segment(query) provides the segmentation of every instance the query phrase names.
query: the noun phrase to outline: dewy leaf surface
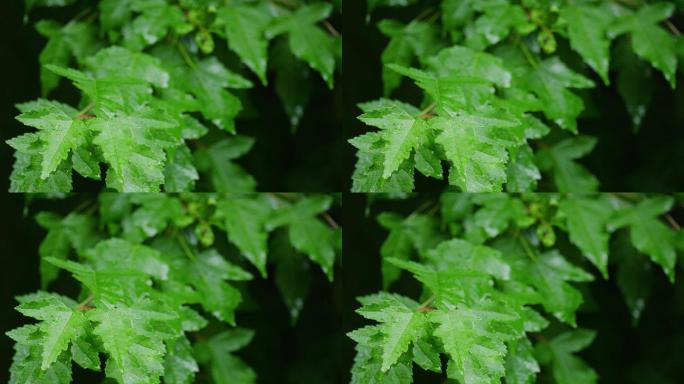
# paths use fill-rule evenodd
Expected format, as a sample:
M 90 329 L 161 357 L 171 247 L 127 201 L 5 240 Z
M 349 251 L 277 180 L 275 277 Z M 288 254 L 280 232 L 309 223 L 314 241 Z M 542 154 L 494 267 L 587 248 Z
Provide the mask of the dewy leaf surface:
M 507 154 L 505 148 L 516 145 L 514 137 L 507 131 L 512 127 L 516 126 L 517 122 L 490 117 L 465 114 L 460 114 L 445 118 L 440 117 L 431 120 L 431 126 L 439 133 L 435 141 L 443 147 L 447 158 L 451 161 L 452 165 L 449 182 L 467 191 L 480 192 L 501 190 L 501 184 L 506 180 L 506 166 Z
M 65 203 L 59 210 L 67 215 L 44 211 L 36 215 L 37 223 L 48 233 L 39 248 L 43 286 L 58 288 L 64 283 L 77 287 L 78 301 L 57 294 L 42 291 L 18 297 L 18 312 L 39 322 L 24 325 L 7 333 L 14 343 L 14 357 L 10 370 L 10 383 L 69 384 L 72 380 L 72 364 L 91 371 L 87 376 L 119 384 L 188 384 L 206 379 L 224 383 L 256 383 L 257 377 L 250 354 L 236 354 L 254 338 L 254 331 L 236 327 L 246 316 L 259 315 L 261 304 L 254 301 L 253 292 L 260 292 L 262 284 L 277 286 L 280 294 L 268 299 L 292 322 L 284 328 L 293 327 L 300 315 L 308 321 L 310 290 L 327 286 L 323 272 L 332 282 L 336 254 L 341 248 L 341 229 L 333 217 L 340 202 L 335 195 L 281 193 L 259 194 L 172 194 L 104 192 L 100 195 L 63 198 L 51 196 L 51 202 Z M 257 261 L 259 273 L 275 269 L 271 281 L 266 277 L 258 284 L 250 283 L 254 276 L 245 269 Z M 256 327 L 269 340 L 275 323 Z M 313 372 L 315 378 L 334 371 L 323 368 Z M 250 258 L 247 253 L 258 251 L 263 257 L 259 260 Z M 311 348 L 317 355 L 322 350 L 317 340 Z M 78 382 L 83 375 L 79 368 L 74 375 Z M 278 257 L 266 260 L 267 250 Z M 309 360 L 295 358 L 297 366 Z M 59 277 L 61 284 L 49 284 Z M 227 242 L 219 236 L 229 234 Z

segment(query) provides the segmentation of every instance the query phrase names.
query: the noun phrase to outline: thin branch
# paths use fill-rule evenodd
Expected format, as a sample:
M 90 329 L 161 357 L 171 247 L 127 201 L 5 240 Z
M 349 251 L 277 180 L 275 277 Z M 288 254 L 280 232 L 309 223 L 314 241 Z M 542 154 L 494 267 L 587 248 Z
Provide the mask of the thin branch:
M 681 33 L 675 25 L 668 19 L 667 19 L 663 21 L 664 23 L 672 33 L 676 36 L 680 36 L 681 34 Z
M 77 14 L 70 20 L 69 20 L 68 24 L 71 24 L 76 22 L 83 18 L 85 18 L 93 9 L 90 7 L 86 7 Z
M 95 203 L 95 200 L 84 200 L 86 201 L 82 201 L 76 208 L 74 208 L 72 212 L 79 213 L 85 211 L 91 204 Z
M 679 223 L 668 213 L 667 212 L 664 216 L 668 222 L 674 229 L 678 231 L 681 230 L 681 227 Z
M 408 217 L 411 217 L 416 215 L 422 213 L 430 208 L 434 202 L 431 200 L 429 200 L 424 202 L 408 215 Z
M 323 215 L 322 216 L 325 220 L 332 228 L 336 230 L 340 228 L 339 224 L 326 212 L 325 212 L 321 214 Z
M 332 36 L 336 38 L 340 36 L 340 34 L 333 26 L 329 21 L 325 20 L 323 20 L 322 23 Z

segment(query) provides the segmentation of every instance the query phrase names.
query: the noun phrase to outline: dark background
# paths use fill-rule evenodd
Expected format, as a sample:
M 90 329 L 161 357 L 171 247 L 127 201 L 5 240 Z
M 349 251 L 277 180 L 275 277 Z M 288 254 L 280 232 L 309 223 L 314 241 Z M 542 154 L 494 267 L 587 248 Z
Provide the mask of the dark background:
M 654 95 L 639 132 L 635 134 L 623 101 L 616 89 L 617 78 L 615 73 L 611 73 L 611 87 L 605 87 L 599 77 L 590 70 L 585 74 L 597 83 L 597 87 L 585 93 L 585 113 L 578 123 L 578 131 L 582 134 L 598 137 L 598 143 L 593 152 L 580 161 L 600 180 L 600 191 L 645 191 L 666 192 L 684 190 L 684 81 L 680 63 L 677 82 L 678 88 L 673 91 L 658 71 L 654 72 Z M 345 27 L 343 67 L 345 76 L 344 85 L 344 136 L 346 140 L 374 129 L 365 125 L 355 118 L 361 114 L 358 103 L 377 99 L 383 96 L 380 55 L 390 40 L 375 27 L 378 21 L 387 18 L 408 22 L 430 6 L 438 8 L 439 0 L 424 0 L 413 6 L 392 8 L 375 8 L 369 23 L 365 21 L 366 1 L 346 1 L 344 11 L 344 23 Z M 392 98 L 420 105 L 422 92 L 409 80 L 403 79 L 401 87 L 394 91 Z M 446 182 L 425 177 L 416 171 L 416 191 L 442 191 L 446 186 Z M 351 175 L 356 161 L 354 148 L 348 144 L 345 154 L 345 175 Z M 567 53 L 568 59 L 576 63 L 578 56 L 570 50 L 565 39 L 558 39 L 560 52 Z M 684 29 L 684 14 L 676 12 L 673 22 L 680 30 Z M 555 186 L 540 182 L 539 191 L 552 190 Z M 351 190 L 351 178 L 346 178 L 345 190 Z M 551 180 L 545 174 L 543 180 Z
M 250 366 L 256 371 L 259 383 L 288 384 L 309 383 L 337 384 L 342 371 L 349 368 L 342 363 L 339 345 L 343 342 L 341 332 L 342 278 L 338 262 L 335 267 L 335 281 L 331 284 L 317 266 L 313 266 L 309 275 L 311 279 L 310 290 L 297 323 L 291 326 L 289 312 L 275 283 L 272 267 L 266 280 L 258 277 L 242 286 L 244 299 L 236 314 L 236 322 L 238 326 L 255 330 L 255 337 L 249 345 L 237 353 Z M 93 194 L 77 194 L 62 200 L 51 200 L 40 198 L 36 195 L 26 198 L 21 195 L 9 195 L 9 199 L 3 201 L 0 231 L 2 242 L 2 263 L 0 309 L 0 382 L 8 382 L 13 342 L 4 332 L 35 321 L 25 317 L 14 310 L 16 305 L 15 296 L 34 292 L 40 288 L 38 246 L 47 232 L 38 226 L 33 218 L 36 213 L 45 210 L 65 215 L 82 202 L 94 198 Z M 66 273 L 60 273 L 60 278 L 49 286 L 48 291 L 59 293 L 77 299 L 80 285 Z M 74 383 L 88 383 L 99 382 L 97 373 L 84 370 L 73 364 Z M 225 234 L 217 232 L 216 248 L 225 247 Z M 341 213 L 338 205 L 329 212 L 337 222 L 341 222 Z M 207 370 L 201 368 L 196 383 L 203 383 Z M 213 320 L 209 327 L 217 325 Z
M 680 262 L 677 271 L 675 285 L 670 284 L 661 269 L 654 265 L 653 288 L 638 325 L 634 327 L 622 294 L 615 283 L 616 270 L 612 265 L 609 271 L 611 278 L 607 281 L 601 279 L 595 269 L 591 271 L 597 279 L 591 283 L 571 283 L 577 288 L 582 289 L 585 303 L 578 313 L 577 322 L 579 327 L 597 331 L 597 337 L 591 346 L 579 354 L 599 375 L 599 383 L 642 384 L 672 384 L 684 382 L 684 275 Z M 374 322 L 362 318 L 353 311 L 360 306 L 355 298 L 382 290 L 380 246 L 389 233 L 377 223 L 376 217 L 380 212 L 390 211 L 406 216 L 426 201 L 435 201 L 439 196 L 435 194 L 421 194 L 405 200 L 382 200 L 371 195 L 372 203 L 367 196 L 357 194 L 345 195 L 344 228 L 344 276 L 343 327 L 345 333 Z M 418 300 L 421 292 L 419 283 L 403 271 L 401 279 L 391 286 L 390 291 L 403 294 Z M 443 383 L 443 379 L 414 365 L 414 382 L 422 384 Z M 349 367 L 353 362 L 355 342 L 346 337 L 343 349 L 344 359 Z M 684 221 L 684 212 L 679 207 L 673 215 L 678 222 Z M 546 384 L 549 371 L 543 369 L 537 382 Z M 558 243 L 567 243 L 567 237 L 559 236 Z M 349 382 L 349 373 L 346 369 L 343 382 Z M 614 248 L 615 235 L 611 239 Z
M 330 192 L 339 191 L 343 181 L 342 164 L 338 160 L 344 149 L 341 124 L 342 108 L 342 86 L 340 72 L 336 73 L 334 91 L 329 90 L 317 72 L 311 71 L 310 101 L 297 132 L 291 132 L 289 120 L 274 89 L 274 73 L 269 73 L 269 87 L 263 87 L 252 73 L 246 74 L 255 83 L 255 87 L 247 92 L 249 102 L 236 122 L 237 133 L 256 138 L 256 144 L 249 153 L 237 160 L 257 181 L 257 191 L 295 191 Z M 0 48 L 4 54 L 0 67 L 4 76 L 0 99 L 1 127 L 0 160 L 2 167 L 0 190 L 6 191 L 9 187 L 9 176 L 13 162 L 13 149 L 3 142 L 9 139 L 35 129 L 24 126 L 14 119 L 18 112 L 13 104 L 29 101 L 40 97 L 40 84 L 38 56 L 47 41 L 35 31 L 33 24 L 42 18 L 66 22 L 87 6 L 99 3 L 94 0 L 82 0 L 71 6 L 63 8 L 36 8 L 32 10 L 27 23 L 23 22 L 24 9 L 22 0 L 11 0 L 0 3 Z M 67 80 L 62 79 L 59 87 L 50 94 L 48 98 L 77 105 L 79 95 Z M 103 182 L 86 179 L 74 173 L 74 192 L 96 191 L 105 186 Z M 235 61 L 237 56 L 228 51 L 224 40 L 216 39 L 216 52 L 229 62 Z M 341 16 L 337 13 L 329 20 L 341 33 Z M 209 132 L 218 131 L 216 127 L 211 127 Z M 229 134 L 220 131 L 222 138 Z

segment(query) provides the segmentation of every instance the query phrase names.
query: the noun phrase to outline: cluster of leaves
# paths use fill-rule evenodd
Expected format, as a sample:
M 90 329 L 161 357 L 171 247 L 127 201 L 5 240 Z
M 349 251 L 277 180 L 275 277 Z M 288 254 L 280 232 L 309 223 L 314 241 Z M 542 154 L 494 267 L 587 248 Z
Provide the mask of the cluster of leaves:
M 101 0 L 96 9 L 87 8 L 64 25 L 52 20 L 37 21 L 36 28 L 48 41 L 40 56 L 43 98 L 18 105 L 20 122 L 37 130 L 9 140 L 16 156 L 10 189 L 14 192 L 63 192 L 72 190 L 72 170 L 84 177 L 99 180 L 106 166 L 106 187 L 123 192 L 146 192 L 164 190 L 168 192 L 192 191 L 200 173 L 206 174 L 216 192 L 249 192 L 255 190 L 256 180 L 232 161 L 248 152 L 254 143 L 252 138 L 236 135 L 235 121 L 244 101 L 236 92 L 254 87 L 250 72 L 264 87 L 269 82 L 268 70 L 274 73 L 275 87 L 294 128 L 298 125 L 309 99 L 309 79 L 313 70 L 332 88 L 336 63 L 341 56 L 341 37 L 326 20 L 334 7 L 325 1 L 274 0 L 225 2 L 214 0 Z M 59 85 L 61 77 L 68 80 L 82 93 L 78 108 L 45 98 Z M 36 6 L 63 6 L 73 4 L 76 0 L 26 0 L 27 11 Z M 228 63 L 213 40 L 222 39 L 239 60 Z M 197 141 L 210 133 L 210 127 L 217 131 L 208 142 Z
M 157 194 L 104 194 L 63 217 L 50 212 L 39 213 L 36 219 L 48 232 L 40 246 L 42 291 L 18 297 L 18 312 L 40 321 L 8 332 L 8 336 L 16 342 L 10 383 L 70 383 L 72 379 L 72 361 L 84 368 L 97 371 L 102 369 L 101 358 L 106 358 L 105 376 L 121 384 L 166 383 L 193 383 L 201 364 L 215 383 L 255 383 L 257 374 L 243 361 L 232 353 L 251 342 L 254 331 L 236 327 L 236 310 L 240 304 L 244 282 L 254 279 L 254 272 L 263 277 L 272 272 L 295 322 L 307 296 L 307 275 L 313 262 L 332 280 L 335 260 L 340 248 L 341 232 L 327 212 L 335 201 L 331 196 L 265 195 L 222 195 L 192 194 L 177 196 Z M 80 302 L 45 290 L 59 275 L 60 271 L 66 271 L 81 284 Z M 286 238 L 298 252 L 289 259 L 270 257 L 278 251 L 269 248 L 269 237 L 273 242 Z M 226 232 L 226 241 L 214 236 L 215 231 Z
M 597 272 L 605 279 L 614 276 L 636 325 L 649 298 L 654 264 L 662 269 L 670 281 L 674 282 L 677 250 L 683 250 L 684 233 L 669 212 L 674 208 L 675 198 L 669 196 L 586 194 L 579 195 L 541 194 L 468 194 L 444 193 L 438 201 L 423 205 L 406 217 L 390 212 L 380 213 L 377 221 L 390 232 L 381 248 L 384 291 L 359 298 L 358 314 L 377 323 L 352 331 L 349 335 L 357 344 L 351 383 L 413 383 L 413 364 L 464 384 L 501 383 L 518 384 L 535 383 L 544 365 L 547 378 L 553 377 L 556 383 L 597 383 L 597 373 L 575 354 L 592 343 L 596 332 L 577 327 L 576 315 L 585 297 L 577 284 L 594 281 Z M 420 301 L 388 291 L 405 270 L 423 287 Z M 678 196 L 680 207 L 684 201 Z
M 441 180 L 445 177 L 444 161 L 449 164 L 448 183 L 465 192 L 534 191 L 544 172 L 559 192 L 586 192 L 598 190 L 599 180 L 576 161 L 593 150 L 596 138 L 578 134 L 578 121 L 585 103 L 579 90 L 594 88 L 599 80 L 606 85 L 614 81 L 637 130 L 653 94 L 654 69 L 675 89 L 678 60 L 684 63 L 684 39 L 669 18 L 676 12 L 673 2 L 628 1 L 440 0 L 440 8 L 427 7 L 407 24 L 389 18 L 378 22 L 377 28 L 390 39 L 381 56 L 385 98 L 360 104 L 362 122 L 378 129 L 351 139 L 351 143 L 358 151 L 352 189 L 359 192 L 393 192 L 414 190 L 414 170 L 425 176 Z M 422 91 L 422 109 L 389 97 L 400 87 L 403 78 L 408 78 Z M 414 0 L 398 1 L 368 0 L 369 11 L 379 6 L 403 6 L 427 3 Z

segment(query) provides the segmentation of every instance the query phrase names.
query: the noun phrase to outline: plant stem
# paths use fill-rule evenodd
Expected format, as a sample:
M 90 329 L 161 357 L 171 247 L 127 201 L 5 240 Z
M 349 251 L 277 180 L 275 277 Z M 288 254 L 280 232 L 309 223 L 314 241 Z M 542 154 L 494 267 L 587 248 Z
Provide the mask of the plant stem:
M 425 312 L 435 310 L 435 308 L 430 306 L 431 303 L 435 300 L 436 296 L 434 295 L 433 295 L 430 297 L 417 308 L 418 311 Z
M 340 228 L 339 224 L 326 212 L 322 213 L 322 216 L 331 227 L 336 230 Z
M 418 116 L 417 117 L 421 119 L 425 119 L 432 116 L 431 112 L 436 106 L 436 102 L 432 102 L 430 105 L 420 112 Z
M 95 296 L 92 292 L 83 302 L 79 303 L 76 309 L 79 311 L 91 309 L 94 307 L 88 305 L 91 303 Z
M 665 213 L 664 217 L 665 217 L 668 222 L 674 229 L 678 231 L 681 230 L 681 226 L 679 224 L 669 213 Z
M 332 36 L 336 38 L 340 36 L 340 34 L 333 26 L 329 21 L 325 20 L 323 20 L 322 23 Z
M 75 119 L 79 120 L 84 119 L 89 119 L 95 117 L 94 115 L 89 114 L 89 113 L 94 107 L 94 102 L 90 102 L 84 109 L 78 112 L 78 114 Z
M 672 33 L 676 36 L 680 36 L 681 34 L 681 33 L 675 25 L 668 19 L 667 19 L 663 21 L 664 23 Z

